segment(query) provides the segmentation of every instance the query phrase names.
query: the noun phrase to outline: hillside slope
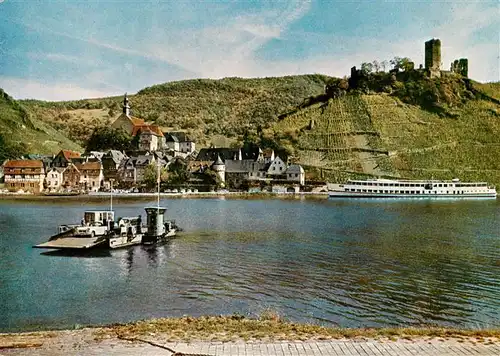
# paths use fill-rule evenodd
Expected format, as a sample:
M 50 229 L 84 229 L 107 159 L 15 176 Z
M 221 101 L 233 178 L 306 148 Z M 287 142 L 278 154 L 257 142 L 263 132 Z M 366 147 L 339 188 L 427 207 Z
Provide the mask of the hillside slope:
M 356 90 L 334 99 L 325 98 L 325 86 L 332 78 L 320 75 L 306 75 L 277 78 L 250 79 L 230 78 L 219 80 L 190 80 L 163 84 L 144 89 L 130 97 L 133 114 L 169 128 L 187 130 L 197 141 L 199 147 L 215 144 L 219 146 L 241 143 L 244 137 L 249 138 L 263 147 L 271 147 L 290 154 L 292 159 L 307 167 L 309 177 L 339 182 L 353 176 L 380 176 L 414 178 L 455 178 L 489 181 L 496 184 L 500 183 L 500 89 L 500 83 L 482 84 L 462 78 L 448 77 L 435 81 L 419 77 L 399 78 L 391 83 L 393 89 L 383 93 L 369 88 L 368 94 Z M 121 111 L 121 96 L 100 99 L 53 103 L 37 101 L 22 101 L 34 117 L 49 123 L 74 139 L 83 140 L 89 135 L 95 126 L 110 123 Z M 390 75 L 381 73 L 374 76 L 373 87 L 378 87 L 377 78 Z
M 63 148 L 77 150 L 81 150 L 80 146 L 74 143 L 49 125 L 38 120 L 32 117 L 26 109 L 0 89 L 0 160 L 16 157 L 26 153 L 36 153 L 49 154 L 54 153 Z
M 463 180 L 485 180 L 496 184 L 500 183 L 500 106 L 494 99 L 498 96 L 500 85 L 485 85 L 488 90 L 484 98 L 468 100 L 453 108 L 452 115 L 445 116 L 425 110 L 418 106 L 406 104 L 396 97 L 384 94 L 362 95 L 348 95 L 313 105 L 287 116 L 273 127 L 274 132 L 289 132 L 288 136 L 293 138 L 292 143 L 296 160 L 323 178 L 332 181 L 341 181 L 349 177 L 364 175 L 430 179 L 447 179 L 458 177 Z M 477 90 L 483 90 L 482 85 L 476 85 Z
M 271 122 L 276 120 L 279 114 L 299 105 L 305 98 L 323 93 L 325 84 L 330 78 L 323 75 L 301 75 L 275 78 L 260 78 L 254 79 L 226 78 L 219 80 L 202 79 L 173 82 L 157 85 L 144 89 L 133 95 L 129 95 L 133 114 L 149 121 L 153 121 L 166 128 L 188 131 L 200 145 L 208 145 L 212 143 L 219 145 L 231 143 L 241 138 L 247 127 L 266 126 Z M 107 98 L 53 103 L 40 101 L 28 100 L 22 102 L 35 116 L 59 129 L 73 139 L 82 142 L 89 137 L 95 126 L 108 123 L 120 114 L 122 97 Z

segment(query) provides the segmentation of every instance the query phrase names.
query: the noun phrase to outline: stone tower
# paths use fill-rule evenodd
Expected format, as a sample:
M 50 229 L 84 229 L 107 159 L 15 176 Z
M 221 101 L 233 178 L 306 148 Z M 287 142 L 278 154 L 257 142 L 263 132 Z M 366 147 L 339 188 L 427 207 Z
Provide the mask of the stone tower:
M 123 114 L 126 114 L 124 115 L 129 116 L 130 114 L 130 109 L 129 100 L 127 96 L 127 94 L 126 92 L 124 96 L 123 107 Z
M 212 170 L 214 170 L 219 177 L 221 181 L 223 186 L 225 185 L 225 165 L 223 161 L 221 159 L 219 154 L 217 157 L 217 159 L 212 165 Z
M 425 68 L 429 74 L 430 78 L 436 77 L 440 77 L 441 63 L 441 41 L 438 39 L 431 39 L 425 43 Z

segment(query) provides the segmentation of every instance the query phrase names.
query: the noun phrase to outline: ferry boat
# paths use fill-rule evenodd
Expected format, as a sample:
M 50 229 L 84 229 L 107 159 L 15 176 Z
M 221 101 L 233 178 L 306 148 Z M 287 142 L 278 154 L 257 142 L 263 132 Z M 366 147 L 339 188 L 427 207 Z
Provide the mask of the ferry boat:
M 357 180 L 349 180 L 343 184 L 328 184 L 329 197 L 335 198 L 339 197 L 386 198 L 496 198 L 497 194 L 495 187 L 489 185 L 485 182 L 462 182 L 456 178 L 450 181 L 430 180 L 401 180 L 379 179 Z
M 83 250 L 97 247 L 105 244 L 107 240 L 107 236 L 113 223 L 114 215 L 114 211 L 102 210 L 85 211 L 80 224 L 66 224 L 58 226 L 58 233 L 50 237 L 49 241 L 33 246 L 37 248 Z
M 144 234 L 142 240 L 142 244 L 146 245 L 150 245 L 162 242 L 168 240 L 172 238 L 177 234 L 178 228 L 175 221 L 164 221 L 164 215 L 167 209 L 158 205 L 157 207 L 147 207 L 145 208 L 147 216 L 147 230 Z
M 123 217 L 119 219 L 115 226 L 114 222 L 107 237 L 108 243 L 109 248 L 113 249 L 135 245 L 142 243 L 142 238 L 147 229 L 146 227 L 142 225 L 142 219 L 140 215 L 137 217 Z
M 135 217 L 126 217 L 120 218 L 115 222 L 112 202 L 113 194 L 113 189 L 111 184 L 110 205 L 110 210 L 86 211 L 80 224 L 70 224 L 60 225 L 57 234 L 52 236 L 47 242 L 32 246 L 36 248 L 61 249 L 88 249 L 100 246 L 104 246 L 112 249 L 140 244 L 151 245 L 174 237 L 180 230 L 174 221 L 165 221 L 164 216 L 167 209 L 160 206 L 160 182 L 158 178 L 157 206 L 145 208 L 147 215 L 147 225 L 143 227 L 141 216 Z M 158 165 L 158 177 L 160 176 L 160 169 Z
M 107 236 L 108 244 L 109 248 L 113 249 L 131 246 L 141 244 L 151 244 L 175 237 L 179 229 L 174 221 L 164 221 L 163 218 L 166 208 L 159 208 L 145 208 L 148 217 L 147 226 L 142 225 L 142 220 L 141 216 L 135 217 L 126 217 L 120 218 L 117 224 L 113 224 Z

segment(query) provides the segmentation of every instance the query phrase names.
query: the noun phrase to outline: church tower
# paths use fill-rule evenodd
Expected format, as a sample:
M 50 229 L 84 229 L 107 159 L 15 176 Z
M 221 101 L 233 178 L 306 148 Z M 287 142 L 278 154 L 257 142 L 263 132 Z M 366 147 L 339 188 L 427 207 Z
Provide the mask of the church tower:
M 127 115 L 125 116 L 130 116 L 130 109 L 129 100 L 127 96 L 127 93 L 125 93 L 123 103 L 123 114 Z

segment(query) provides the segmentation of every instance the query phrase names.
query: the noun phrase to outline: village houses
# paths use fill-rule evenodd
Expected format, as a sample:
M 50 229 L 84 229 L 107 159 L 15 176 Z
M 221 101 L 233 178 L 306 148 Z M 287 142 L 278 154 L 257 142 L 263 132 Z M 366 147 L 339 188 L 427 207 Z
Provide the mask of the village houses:
M 97 192 L 101 187 L 103 183 L 103 168 L 101 162 L 87 162 L 80 164 L 75 165 L 78 170 L 80 174 L 80 181 L 79 179 L 80 186 L 83 191 L 90 191 Z
M 202 170 L 209 166 L 217 175 L 224 186 L 228 187 L 237 188 L 241 187 L 244 183 L 253 184 L 260 182 L 271 185 L 278 183 L 284 186 L 285 191 L 289 188 L 293 187 L 293 191 L 298 191 L 305 183 L 305 173 L 303 168 L 299 165 L 287 165 L 280 157 L 275 155 L 273 150 L 267 150 L 263 151 L 257 147 L 245 150 L 241 148 L 213 148 L 201 149 L 195 161 L 191 165 L 196 170 Z
M 4 165 L 4 176 L 5 186 L 9 192 L 15 192 L 22 191 L 37 194 L 42 192 L 44 188 L 45 170 L 42 160 L 9 160 Z
M 204 148 L 197 152 L 195 143 L 186 132 L 180 131 L 163 132 L 157 125 L 146 123 L 144 120 L 131 115 L 129 99 L 125 93 L 123 101 L 123 111 L 110 126 L 122 129 L 137 139 L 137 149 L 126 153 L 112 149 L 106 152 L 93 151 L 83 155 L 76 151 L 62 150 L 45 162 L 34 159 L 7 161 L 4 167 L 6 187 L 11 191 L 30 191 L 39 193 L 45 190 L 49 193 L 98 191 L 104 189 L 110 189 L 111 181 L 133 187 L 142 184 L 147 166 L 158 164 L 162 167 L 167 167 L 171 161 L 178 158 L 187 159 L 187 168 L 195 174 L 210 169 L 215 172 L 221 184 L 229 188 L 239 188 L 259 185 L 263 187 L 280 184 L 286 189 L 297 189 L 305 184 L 305 173 L 301 166 L 287 163 L 271 149 L 262 150 L 255 145 L 241 148 L 216 147 Z
M 175 152 L 179 152 L 186 155 L 193 153 L 196 149 L 195 143 L 185 132 L 179 131 L 174 131 L 172 132 L 163 132 L 164 136 L 165 136 L 166 148 Z

